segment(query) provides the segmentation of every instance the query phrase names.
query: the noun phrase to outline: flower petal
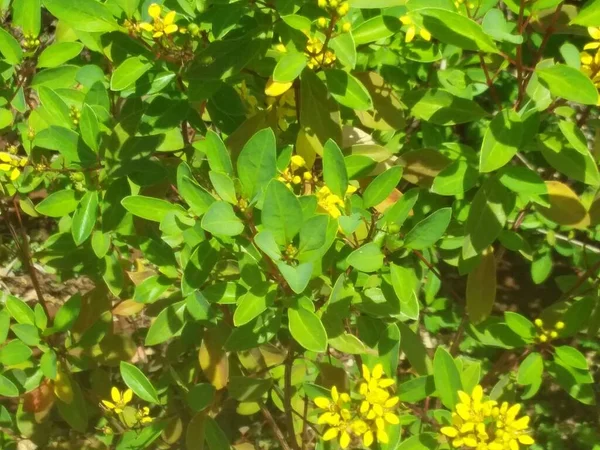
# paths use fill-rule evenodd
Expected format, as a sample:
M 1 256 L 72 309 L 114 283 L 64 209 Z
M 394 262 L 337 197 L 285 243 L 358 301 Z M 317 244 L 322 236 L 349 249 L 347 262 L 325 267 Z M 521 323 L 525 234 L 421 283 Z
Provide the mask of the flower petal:
M 339 399 L 339 394 L 336 386 L 333 386 L 331 389 L 331 397 L 334 403 L 337 403 Z
M 472 399 L 476 402 L 481 402 L 481 401 L 483 397 L 483 389 L 481 385 L 476 385 L 472 392 L 472 396 L 471 394 Z
M 18 168 L 14 168 L 10 176 L 10 180 L 12 181 L 16 180 L 19 176 L 21 172 Z
M 139 27 L 143 30 L 149 32 L 153 32 L 154 28 L 153 27 L 150 23 L 145 22 L 141 22 L 140 24 L 139 22 Z
M 531 436 L 527 435 L 520 435 L 518 438 L 518 440 L 521 444 L 526 445 L 533 445 L 535 442 L 533 438 Z
M 115 403 L 119 403 L 120 402 L 122 397 L 120 392 L 116 387 L 112 387 L 111 392 L 111 397 L 112 399 Z
M 370 447 L 372 444 L 374 440 L 374 436 L 372 431 L 370 430 L 366 432 L 363 437 L 363 443 L 365 447 Z
M 322 439 L 325 441 L 331 440 L 337 437 L 339 433 L 339 429 L 337 428 L 330 428 L 323 434 Z
M 111 402 L 106 400 L 102 400 L 102 404 L 106 407 L 110 409 L 114 409 L 116 405 Z
M 169 25 L 173 24 L 175 19 L 176 13 L 175 11 L 169 11 L 165 16 L 163 20 L 164 25 Z
M 157 31 L 153 34 L 153 38 L 159 38 L 164 35 L 163 31 Z
M 441 433 L 446 436 L 452 438 L 458 436 L 459 432 L 456 428 L 445 426 L 447 427 L 442 427 L 440 430 Z
M 372 377 L 375 379 L 379 379 L 382 377 L 383 373 L 383 365 L 380 363 L 373 368 L 372 373 Z
M 161 6 L 155 3 L 153 3 L 149 6 L 148 10 L 148 14 L 155 20 L 159 18 L 161 14 Z
M 127 404 L 131 401 L 133 397 L 133 393 L 131 389 L 128 389 L 124 392 L 122 400 L 123 404 Z
M 351 438 L 350 437 L 349 433 L 345 431 L 343 431 L 340 438 L 340 447 L 343 449 L 347 448 L 349 446 Z
M 598 27 L 588 27 L 588 31 L 590 36 L 594 39 L 596 40 L 600 40 L 600 28 Z
M 164 33 L 166 34 L 170 34 L 174 33 L 178 30 L 178 26 L 174 24 L 169 24 L 171 25 L 167 25 L 164 29 Z
M 384 416 L 385 421 L 386 421 L 391 424 L 399 424 L 399 418 L 397 415 L 390 413 L 385 413 Z
M 322 409 L 328 409 L 331 404 L 331 402 L 328 398 L 324 397 L 318 397 L 314 399 L 314 404 L 315 402 L 316 406 Z
M 416 33 L 416 28 L 413 24 L 413 26 L 411 26 L 407 29 L 405 37 L 405 41 L 406 43 L 410 43 L 414 38 Z

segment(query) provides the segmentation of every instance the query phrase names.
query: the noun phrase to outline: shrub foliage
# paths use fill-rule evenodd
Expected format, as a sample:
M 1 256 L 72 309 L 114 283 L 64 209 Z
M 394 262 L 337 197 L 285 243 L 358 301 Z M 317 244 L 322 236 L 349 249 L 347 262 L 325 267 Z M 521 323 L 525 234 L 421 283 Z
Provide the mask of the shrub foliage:
M 0 227 L 3 294 L 0 309 L 0 444 L 1 448 L 228 449 L 466 449 L 489 450 L 597 448 L 595 369 L 600 323 L 599 281 L 600 160 L 600 0 L 164 0 L 2 0 L 0 36 Z M 29 292 L 11 281 L 25 278 Z

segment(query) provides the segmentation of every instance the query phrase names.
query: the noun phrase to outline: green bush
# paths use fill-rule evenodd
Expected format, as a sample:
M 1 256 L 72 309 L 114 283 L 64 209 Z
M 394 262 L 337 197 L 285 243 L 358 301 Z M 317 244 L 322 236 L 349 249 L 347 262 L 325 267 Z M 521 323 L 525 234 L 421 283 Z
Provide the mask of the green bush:
M 2 0 L 0 123 L 0 283 L 0 448 L 5 449 L 274 449 L 293 450 L 353 448 L 517 450 L 600 449 L 596 409 L 600 315 L 598 288 L 600 268 L 600 118 L 600 0 L 319 0 L 145 0 Z

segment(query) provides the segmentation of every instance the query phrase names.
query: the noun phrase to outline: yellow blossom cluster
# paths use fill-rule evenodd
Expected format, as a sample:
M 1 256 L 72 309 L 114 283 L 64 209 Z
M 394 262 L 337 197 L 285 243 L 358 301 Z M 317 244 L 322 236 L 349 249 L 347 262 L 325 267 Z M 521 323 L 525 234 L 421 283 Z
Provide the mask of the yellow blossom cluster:
M 558 336 L 558 331 L 562 330 L 565 326 L 564 322 L 559 321 L 554 324 L 554 329 L 550 330 L 545 328 L 542 319 L 538 318 L 533 321 L 538 329 L 538 335 L 537 337 L 540 342 L 543 343 L 547 342 L 552 339 L 556 339 Z
M 308 67 L 312 69 L 316 69 L 325 66 L 331 66 L 336 61 L 336 57 L 333 51 L 325 48 L 323 43 L 317 36 L 309 37 L 305 49 L 305 53 L 309 56 Z
M 370 447 L 376 440 L 381 443 L 389 443 L 389 437 L 386 430 L 388 424 L 399 424 L 399 418 L 395 412 L 399 404 L 399 398 L 392 395 L 392 389 L 395 384 L 394 380 L 384 376 L 382 364 L 377 364 L 371 371 L 366 365 L 362 366 L 363 379 L 359 386 L 358 398 L 353 399 L 348 393 L 339 393 L 335 385 L 331 391 L 331 398 L 323 397 L 316 397 L 315 402 L 316 406 L 324 411 L 319 417 L 317 423 L 327 427 L 322 437 L 324 441 L 338 439 L 340 447 L 344 449 L 348 448 L 353 441 L 361 441 L 365 447 Z
M 174 11 L 170 11 L 162 18 L 162 7 L 156 3 L 152 3 L 148 8 L 148 13 L 153 20 L 153 23 L 141 22 L 138 27 L 147 32 L 152 33 L 152 38 L 157 38 L 177 32 L 178 26 L 174 23 L 176 12 Z
M 581 69 L 592 81 L 597 88 L 600 89 L 600 27 L 588 27 L 588 34 L 592 37 L 593 41 L 588 43 L 584 46 L 584 50 L 589 50 L 593 53 L 586 51 L 581 52 L 580 56 L 581 64 Z M 600 99 L 599 104 L 600 106 Z
M 337 195 L 332 193 L 330 189 L 325 185 L 319 188 L 316 194 L 319 208 L 324 212 L 328 213 L 331 217 L 336 218 L 340 217 L 342 215 L 342 211 L 345 206 L 344 199 Z M 346 196 L 355 192 L 357 188 L 351 185 L 349 185 L 346 192 Z
M 500 404 L 492 400 L 484 400 L 483 388 L 478 384 L 470 395 L 462 391 L 458 392 L 460 402 L 455 405 L 455 409 L 452 413 L 452 424 L 441 428 L 440 432 L 446 437 L 454 448 L 484 450 L 519 450 L 522 445 L 526 447 L 535 443 L 528 430 L 530 418 L 526 416 L 517 418 L 521 408 L 519 404 L 510 405 L 507 401 Z
M 472 1 L 459 0 L 455 0 L 454 3 L 455 6 L 458 10 L 463 4 L 470 10 L 474 8 L 475 8 L 475 3 Z
M 41 42 L 38 38 L 37 38 L 32 34 L 26 34 L 23 36 L 23 40 L 21 44 L 24 49 L 26 50 L 33 49 L 39 46 Z
M 21 157 L 17 155 L 18 150 L 16 146 L 11 145 L 7 147 L 5 152 L 0 152 L 0 171 L 8 174 L 11 181 L 15 180 L 20 176 L 22 168 L 28 163 L 28 159 Z
M 312 181 L 313 177 L 311 171 L 305 169 L 306 165 L 304 158 L 299 155 L 292 155 L 289 166 L 282 172 L 278 178 L 278 180 L 284 183 L 289 187 L 293 184 L 298 185 L 305 181 Z
M 405 15 L 400 18 L 400 22 L 407 27 L 405 33 L 405 42 L 409 43 L 413 41 L 417 33 L 426 41 L 430 41 L 432 37 L 429 31 L 422 27 L 413 16 L 409 15 Z
M 349 11 L 350 7 L 348 1 L 330 0 L 318 0 L 318 6 L 323 9 L 327 10 L 331 16 L 335 16 L 342 17 L 346 15 Z
M 122 392 L 116 387 L 113 386 L 111 390 L 111 400 L 102 400 L 101 403 L 105 408 L 119 415 L 123 414 L 124 410 L 133 399 L 133 390 L 128 389 Z M 143 407 L 136 410 L 135 416 L 139 425 L 144 425 L 152 422 L 154 420 L 150 415 L 150 409 L 146 406 Z

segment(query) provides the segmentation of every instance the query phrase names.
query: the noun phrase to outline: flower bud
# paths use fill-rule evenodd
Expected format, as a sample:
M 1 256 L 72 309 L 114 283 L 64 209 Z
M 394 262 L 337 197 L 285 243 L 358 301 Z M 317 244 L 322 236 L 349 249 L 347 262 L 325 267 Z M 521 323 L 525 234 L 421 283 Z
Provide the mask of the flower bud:
M 319 17 L 317 20 L 317 25 L 322 28 L 325 28 L 327 25 L 327 19 L 324 17 Z
M 542 319 L 538 318 L 536 319 L 535 319 L 534 323 L 537 327 L 541 327 L 543 326 L 543 322 Z
M 561 321 L 557 321 L 555 325 L 555 329 L 560 330 L 564 329 L 565 325 L 565 323 Z
M 348 22 L 347 22 L 342 25 L 342 31 L 347 33 L 348 32 L 351 30 L 351 24 Z

